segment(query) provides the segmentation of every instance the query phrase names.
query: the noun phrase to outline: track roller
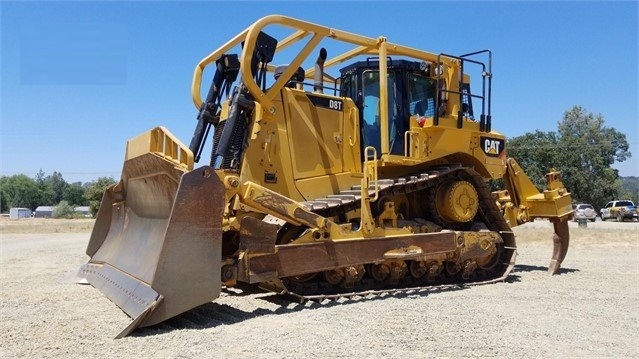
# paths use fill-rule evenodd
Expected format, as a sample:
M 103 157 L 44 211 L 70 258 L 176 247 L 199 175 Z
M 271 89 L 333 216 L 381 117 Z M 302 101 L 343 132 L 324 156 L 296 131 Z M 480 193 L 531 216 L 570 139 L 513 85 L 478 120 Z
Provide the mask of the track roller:
M 365 274 L 365 270 L 363 265 L 356 265 L 352 266 L 325 271 L 324 274 L 325 280 L 332 285 L 336 286 L 338 285 L 344 288 L 351 288 L 355 285 L 359 283 Z
M 434 281 L 441 272 L 443 268 L 442 264 L 435 261 L 425 262 L 427 261 L 419 261 L 415 260 L 410 262 L 409 269 L 410 273 L 413 278 L 419 279 L 425 276 L 428 281 Z

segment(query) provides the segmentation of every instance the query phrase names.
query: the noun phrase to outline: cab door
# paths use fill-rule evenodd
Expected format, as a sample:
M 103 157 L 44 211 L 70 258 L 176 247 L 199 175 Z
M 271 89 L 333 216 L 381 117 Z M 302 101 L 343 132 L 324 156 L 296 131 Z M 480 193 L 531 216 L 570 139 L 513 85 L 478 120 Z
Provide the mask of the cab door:
M 381 154 L 381 136 L 388 136 L 389 142 L 389 149 L 391 154 L 399 154 L 403 153 L 403 137 L 404 127 L 402 119 L 401 108 L 398 96 L 398 80 L 395 71 L 389 70 L 387 82 L 389 127 L 389 134 L 381 134 L 380 113 L 380 86 L 379 71 L 372 69 L 363 70 L 362 77 L 362 108 L 361 112 L 362 116 L 361 127 L 362 150 L 368 146 L 372 146 L 376 149 L 378 154 Z

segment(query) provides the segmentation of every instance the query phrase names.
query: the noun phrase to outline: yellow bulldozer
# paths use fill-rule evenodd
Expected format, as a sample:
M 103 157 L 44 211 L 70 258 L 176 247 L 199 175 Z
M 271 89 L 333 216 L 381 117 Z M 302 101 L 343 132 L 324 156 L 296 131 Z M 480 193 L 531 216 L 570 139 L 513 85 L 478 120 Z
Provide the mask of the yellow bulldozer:
M 504 280 L 514 268 L 516 248 L 512 227 L 537 218 L 548 218 L 554 225 L 554 250 L 548 271 L 557 272 L 569 246 L 568 220 L 572 217 L 571 197 L 556 170 L 547 174 L 547 188 L 540 193 L 514 160 L 506 157 L 505 136 L 492 129 L 491 105 L 492 53 L 487 50 L 462 55 L 434 54 L 388 41 L 385 37 L 372 38 L 274 14 L 260 19 L 196 64 L 191 93 L 198 112 L 197 125 L 188 147 L 161 126 L 128 141 L 121 180 L 105 191 L 86 252 L 91 260 L 80 268 L 79 276 L 100 290 L 134 320 L 118 336 L 126 336 L 135 328 L 153 325 L 217 298 L 222 288 L 246 283 L 302 300 L 319 300 L 451 285 L 476 285 Z M 480 75 L 479 91 L 471 92 L 469 68 Z M 212 79 L 206 99 L 200 96 L 205 69 Z M 503 179 L 506 190 L 490 192 L 488 180 Z M 205 149 L 211 153 L 209 164 L 195 167 Z M 328 48 L 340 49 L 338 54 L 329 56 Z

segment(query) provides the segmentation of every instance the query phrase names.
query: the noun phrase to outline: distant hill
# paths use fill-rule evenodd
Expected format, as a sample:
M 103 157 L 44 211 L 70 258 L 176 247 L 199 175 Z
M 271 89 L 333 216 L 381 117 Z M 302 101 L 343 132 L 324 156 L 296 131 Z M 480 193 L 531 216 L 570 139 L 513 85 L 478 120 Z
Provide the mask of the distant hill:
M 626 177 L 620 177 L 621 183 L 621 187 L 619 199 L 631 199 L 636 205 L 639 201 L 639 177 L 633 176 Z

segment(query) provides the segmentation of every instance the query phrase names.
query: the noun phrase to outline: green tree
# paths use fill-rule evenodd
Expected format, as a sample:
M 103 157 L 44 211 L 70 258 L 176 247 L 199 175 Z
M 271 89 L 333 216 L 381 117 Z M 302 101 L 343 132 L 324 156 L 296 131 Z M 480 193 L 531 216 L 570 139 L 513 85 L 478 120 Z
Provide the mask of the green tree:
M 546 188 L 545 174 L 552 168 L 558 168 L 561 164 L 557 154 L 558 143 L 557 134 L 554 132 L 543 132 L 538 130 L 533 133 L 527 133 L 521 136 L 515 137 L 509 140 L 506 147 L 508 155 L 514 158 L 525 171 L 528 176 L 540 191 Z
M 43 193 L 43 204 L 47 204 L 44 200 L 47 200 L 49 204 L 53 204 L 58 203 L 63 200 L 65 192 L 69 185 L 63 178 L 62 174 L 58 172 L 54 171 L 52 175 L 46 176 L 43 181 L 43 185 L 42 189 Z
M 85 189 L 81 182 L 75 182 L 68 185 L 63 195 L 63 199 L 72 205 L 79 206 L 84 206 L 88 205 L 88 200 L 84 197 Z
M 113 178 L 109 177 L 101 177 L 93 181 L 88 185 L 84 194 L 85 199 L 88 201 L 90 208 L 91 214 L 95 217 L 99 208 L 100 202 L 102 198 L 103 194 L 107 187 L 108 187 L 116 182 Z
M 544 132 L 538 131 L 509 139 L 507 146 L 508 155 L 515 158 L 540 191 L 545 188 L 545 173 L 553 167 L 561 172 L 564 184 L 570 191 L 575 202 L 585 202 L 600 207 L 610 200 L 617 198 L 621 195 L 621 181 L 616 170 L 611 167 L 616 162 L 622 162 L 631 156 L 625 134 L 604 126 L 604 118 L 599 114 L 595 115 L 576 105 L 570 110 L 565 112 L 562 120 L 558 124 L 558 132 Z
M 53 209 L 52 216 L 54 218 L 72 218 L 76 217 L 75 211 L 73 206 L 69 204 L 70 203 L 64 200 L 63 200 Z
M 41 169 L 40 168 L 38 172 L 36 175 L 35 179 L 36 183 L 40 186 L 44 186 L 46 176 L 45 175 L 44 171 Z
M 11 208 L 16 207 L 20 207 L 29 208 L 33 211 L 39 204 L 40 194 L 40 190 L 36 182 L 29 177 L 23 174 L 19 174 L 17 175 L 0 177 L 0 203 L 1 211 L 5 212 Z
M 560 165 L 563 180 L 575 199 L 601 207 L 608 201 L 618 196 L 621 185 L 617 170 L 612 168 L 613 163 L 625 161 L 631 155 L 625 134 L 618 132 L 615 128 L 604 127 L 604 120 L 601 114 L 594 115 L 579 106 L 575 106 L 570 110 L 565 112 L 563 118 L 558 127 L 559 143 L 556 154 Z
M 46 181 L 47 177 L 41 168 L 35 177 L 35 182 L 37 183 L 39 190 L 39 194 L 38 203 L 41 205 L 52 205 L 58 202 L 54 202 L 54 194 L 53 189 L 48 186 Z
M 635 205 L 639 205 L 639 177 L 632 176 L 628 177 L 621 177 L 621 187 L 619 195 L 619 199 L 628 199 L 632 201 Z

